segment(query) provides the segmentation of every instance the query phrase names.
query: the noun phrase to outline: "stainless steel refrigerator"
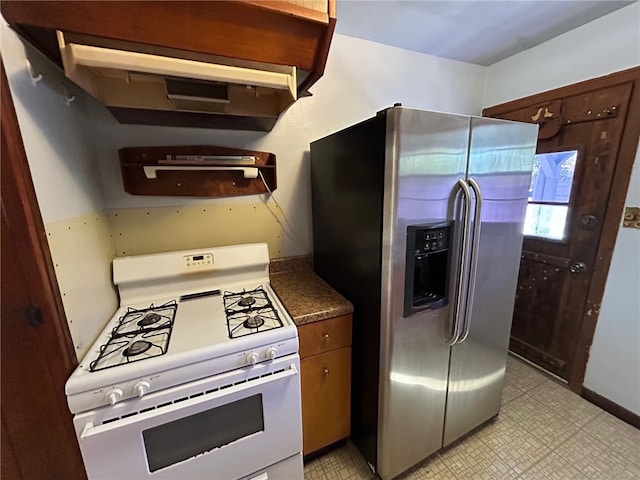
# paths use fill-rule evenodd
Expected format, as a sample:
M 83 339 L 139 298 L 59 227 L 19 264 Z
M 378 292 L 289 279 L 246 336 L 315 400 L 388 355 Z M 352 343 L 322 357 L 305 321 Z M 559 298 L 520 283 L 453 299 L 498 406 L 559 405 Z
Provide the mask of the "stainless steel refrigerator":
M 375 117 L 311 143 L 311 170 L 314 266 L 316 272 L 354 304 L 352 359 L 352 439 L 372 468 L 383 480 L 393 478 L 499 413 L 523 235 L 523 226 L 537 135 L 537 125 L 395 107 L 380 111 Z

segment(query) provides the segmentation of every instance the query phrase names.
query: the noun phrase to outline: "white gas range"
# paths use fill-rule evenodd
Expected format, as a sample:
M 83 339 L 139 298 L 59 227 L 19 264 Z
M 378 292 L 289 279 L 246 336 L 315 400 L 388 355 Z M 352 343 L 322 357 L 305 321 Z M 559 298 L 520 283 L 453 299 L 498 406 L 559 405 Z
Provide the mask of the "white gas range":
M 251 244 L 118 258 L 113 261 L 113 277 L 120 294 L 120 307 L 67 382 L 66 392 L 83 458 L 89 478 L 236 479 L 303 479 L 299 363 L 297 329 L 270 286 L 268 272 L 269 258 L 267 244 Z

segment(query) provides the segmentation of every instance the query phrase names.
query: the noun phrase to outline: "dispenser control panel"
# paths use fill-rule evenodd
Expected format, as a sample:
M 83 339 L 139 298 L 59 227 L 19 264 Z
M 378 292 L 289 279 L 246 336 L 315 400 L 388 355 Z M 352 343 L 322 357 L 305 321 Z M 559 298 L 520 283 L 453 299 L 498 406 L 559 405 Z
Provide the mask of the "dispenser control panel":
M 432 230 L 415 229 L 415 236 L 416 234 L 415 243 L 416 247 L 414 251 L 416 255 L 429 252 L 436 252 L 448 248 L 448 227 L 443 228 L 437 228 L 431 231 Z
M 405 284 L 404 315 L 406 317 L 425 310 L 431 310 L 445 306 L 448 302 L 448 290 L 450 255 L 450 242 L 452 226 L 451 222 L 435 222 L 419 225 L 411 225 L 407 227 L 407 250 Z

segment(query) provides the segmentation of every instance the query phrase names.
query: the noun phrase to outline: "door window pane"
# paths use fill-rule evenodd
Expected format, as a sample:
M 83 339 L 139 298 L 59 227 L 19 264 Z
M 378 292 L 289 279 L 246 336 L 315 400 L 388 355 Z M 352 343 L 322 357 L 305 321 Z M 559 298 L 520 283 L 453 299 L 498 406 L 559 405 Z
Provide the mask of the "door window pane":
M 578 151 L 568 151 L 537 154 L 535 157 L 529 193 L 529 204 L 527 209 L 524 234 L 558 240 L 563 238 L 566 224 L 569 203 L 576 164 Z
M 568 207 L 559 205 L 548 205 L 534 204 L 530 203 L 527 208 L 524 231 L 525 235 L 541 237 L 557 240 L 561 240 L 564 235 Z

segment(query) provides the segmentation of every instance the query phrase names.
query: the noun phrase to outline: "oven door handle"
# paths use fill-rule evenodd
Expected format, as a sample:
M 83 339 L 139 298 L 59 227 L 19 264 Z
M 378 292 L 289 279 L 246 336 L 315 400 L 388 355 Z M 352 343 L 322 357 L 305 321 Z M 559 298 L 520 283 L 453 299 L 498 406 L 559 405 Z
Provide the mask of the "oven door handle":
M 229 387 L 182 401 L 141 413 L 136 414 L 107 423 L 95 426 L 93 422 L 88 422 L 84 427 L 80 435 L 81 439 L 85 440 L 97 435 L 103 434 L 135 423 L 171 413 L 230 395 L 288 378 L 299 374 L 296 365 L 292 363 L 286 370 L 249 381 L 233 385 Z

